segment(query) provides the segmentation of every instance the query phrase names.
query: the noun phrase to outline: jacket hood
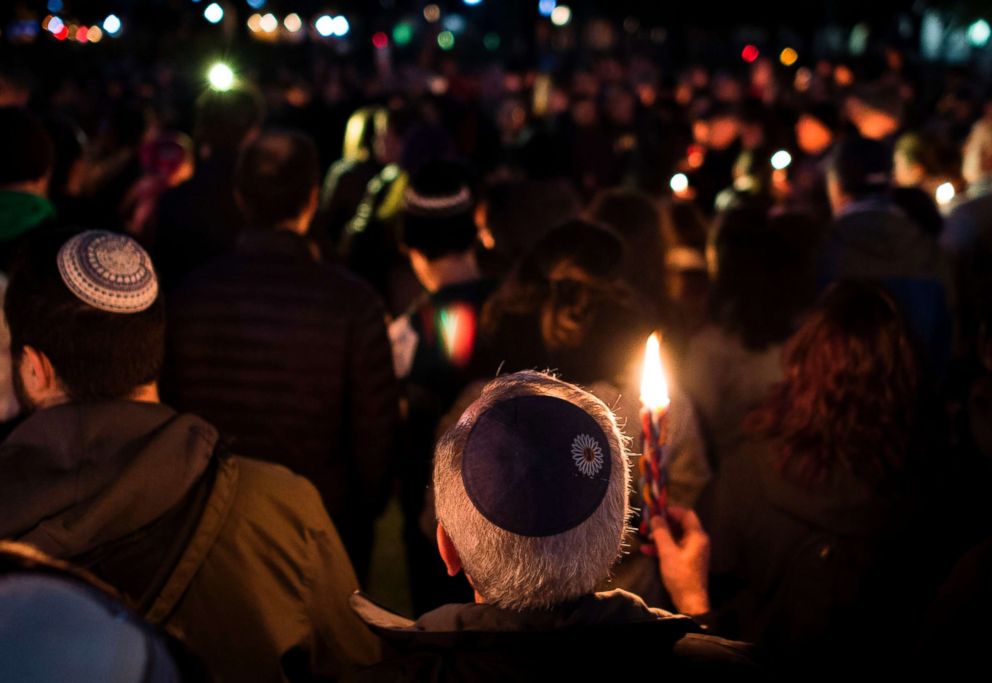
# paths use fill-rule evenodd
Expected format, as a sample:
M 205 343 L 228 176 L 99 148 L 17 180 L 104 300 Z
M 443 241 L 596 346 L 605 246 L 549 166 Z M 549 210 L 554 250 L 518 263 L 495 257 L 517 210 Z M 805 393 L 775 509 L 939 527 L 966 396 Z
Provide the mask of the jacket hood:
M 551 640 L 573 634 L 578 630 L 596 630 L 622 640 L 628 629 L 652 629 L 659 648 L 673 644 L 688 633 L 699 633 L 699 628 L 690 618 L 650 608 L 637 596 L 622 590 L 614 590 L 609 592 L 590 594 L 570 603 L 548 610 L 514 611 L 487 604 L 449 604 L 427 613 L 415 622 L 397 615 L 375 604 L 358 592 L 351 597 L 352 608 L 373 630 L 397 650 L 414 649 L 429 646 L 445 647 L 471 645 L 486 647 L 502 647 L 516 640 Z
M 73 557 L 142 528 L 175 506 L 206 471 L 219 437 L 215 428 L 196 416 L 179 414 L 164 405 L 126 401 L 117 401 L 89 404 L 69 404 L 38 411 L 17 428 L 0 447 L 0 537 L 19 539 L 57 557 Z
M 860 253 L 871 258 L 884 259 L 890 268 L 897 268 L 910 272 L 931 272 L 939 266 L 938 253 L 934 240 L 927 235 L 900 208 L 886 202 L 876 201 L 866 201 L 850 206 L 835 222 L 834 239 L 856 253 Z

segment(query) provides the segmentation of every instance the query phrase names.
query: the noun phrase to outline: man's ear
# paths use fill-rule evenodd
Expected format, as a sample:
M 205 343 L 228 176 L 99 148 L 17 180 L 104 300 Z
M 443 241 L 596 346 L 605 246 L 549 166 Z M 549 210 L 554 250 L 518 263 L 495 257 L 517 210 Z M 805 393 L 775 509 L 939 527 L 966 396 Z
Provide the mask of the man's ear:
M 23 387 L 31 400 L 40 406 L 47 405 L 64 398 L 54 367 L 46 355 L 42 352 L 30 346 L 24 346 L 21 355 L 20 366 L 15 370 L 20 373 Z
M 456 548 L 440 522 L 437 527 L 437 542 L 439 553 L 446 567 L 449 576 L 456 576 L 462 569 L 461 559 Z

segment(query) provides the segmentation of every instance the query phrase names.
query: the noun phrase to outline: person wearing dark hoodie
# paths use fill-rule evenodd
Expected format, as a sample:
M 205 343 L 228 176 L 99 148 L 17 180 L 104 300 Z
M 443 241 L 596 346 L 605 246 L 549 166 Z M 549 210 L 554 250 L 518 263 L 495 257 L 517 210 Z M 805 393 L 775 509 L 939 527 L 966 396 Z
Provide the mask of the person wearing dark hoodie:
M 918 409 L 919 384 L 917 363 L 894 299 L 875 285 L 843 284 L 832 289 L 787 344 L 783 353 L 784 379 L 744 421 L 749 440 L 722 466 L 696 507 L 711 540 L 711 623 L 718 633 L 751 641 L 762 647 L 787 677 L 809 674 L 810 662 L 816 662 L 825 679 L 856 664 L 862 670 L 880 671 L 907 660 L 899 650 L 912 635 L 934 575 L 926 563 L 934 557 L 919 550 L 920 538 L 928 538 L 922 514 L 921 475 L 926 454 L 920 427 L 925 417 Z
M 935 240 L 897 205 L 891 196 L 892 154 L 881 142 L 851 135 L 838 143 L 830 159 L 827 175 L 827 187 L 833 214 L 833 222 L 822 248 L 818 273 L 820 284 L 825 285 L 843 280 L 871 280 L 881 283 L 897 301 L 906 319 L 912 339 L 920 351 L 928 373 L 939 378 L 945 370 L 950 357 L 952 341 L 953 280 L 949 266 Z
M 78 564 L 118 590 L 140 615 L 183 641 L 205 663 L 215 681 L 283 681 L 289 668 L 333 676 L 378 660 L 379 642 L 348 609 L 348 597 L 358 586 L 349 559 L 313 485 L 282 467 L 230 455 L 214 426 L 193 414 L 180 414 L 158 401 L 157 381 L 163 358 L 165 315 L 163 298 L 148 255 L 131 237 L 90 230 L 67 239 L 59 233 L 43 235 L 27 244 L 21 264 L 13 271 L 5 304 L 19 399 L 30 415 L 0 446 L 0 537 L 29 544 L 52 556 Z
M 37 228 L 54 222 L 56 215 L 55 208 L 47 198 L 50 177 L 55 161 L 53 143 L 40 120 L 23 108 L 0 108 L 0 148 L 4 149 L 0 162 L 0 271 L 8 271 L 13 257 L 13 253 L 22 237 Z
M 261 95 L 249 83 L 240 83 L 237 87 L 225 92 L 210 90 L 203 94 L 196 103 L 196 118 L 193 134 L 196 157 L 194 175 L 185 182 L 167 191 L 161 196 L 147 239 L 164 285 L 168 289 L 174 288 L 192 271 L 234 247 L 238 235 L 244 227 L 244 219 L 235 199 L 234 184 L 235 167 L 240 150 L 260 133 L 265 111 Z
M 8 281 L 7 275 L 23 240 L 35 230 L 56 225 L 56 210 L 48 198 L 49 183 L 55 161 L 54 145 L 42 122 L 25 109 L 13 107 L 0 108 L 0 149 L 4 150 L 0 162 L 0 307 L 3 301 Z M 12 426 L 19 409 L 13 387 L 9 348 L 9 334 L 5 320 L 0 311 L 0 433 L 5 434 Z
M 612 412 L 599 399 L 577 387 L 540 372 L 526 371 L 494 379 L 439 441 L 435 453 L 433 478 L 438 522 L 435 534 L 439 553 L 451 577 L 463 572 L 475 595 L 474 603 L 445 605 L 411 621 L 391 613 L 358 594 L 352 605 L 383 639 L 387 654 L 383 662 L 353 676 L 357 681 L 574 680 L 625 680 L 643 671 L 646 661 L 676 681 L 724 676 L 737 681 L 758 675 L 747 645 L 706 635 L 691 618 L 648 607 L 638 596 L 621 590 L 595 592 L 621 553 L 629 512 L 630 474 L 624 440 Z M 699 582 L 669 584 L 677 605 L 688 611 L 706 612 Z M 696 560 L 705 558 L 704 544 L 697 546 Z M 683 566 L 683 557 L 662 557 Z

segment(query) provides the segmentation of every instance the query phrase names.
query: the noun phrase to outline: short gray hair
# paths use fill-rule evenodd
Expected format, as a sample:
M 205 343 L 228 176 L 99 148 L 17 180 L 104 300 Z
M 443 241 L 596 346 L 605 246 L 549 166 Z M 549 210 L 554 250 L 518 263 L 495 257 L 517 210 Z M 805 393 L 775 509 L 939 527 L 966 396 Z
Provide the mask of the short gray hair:
M 621 553 L 629 515 L 628 498 L 630 474 L 624 439 L 611 410 L 599 399 L 580 388 L 543 373 L 526 371 L 500 377 L 486 385 L 480 397 L 440 439 L 436 447 L 433 478 L 437 516 L 458 552 L 465 571 L 487 603 L 516 610 L 549 608 L 592 592 L 606 578 Z M 479 512 L 468 497 L 462 477 L 462 455 L 470 434 L 478 418 L 492 406 L 507 399 L 528 395 L 557 397 L 572 403 L 585 411 L 600 425 L 608 440 L 611 460 L 610 479 L 605 496 L 593 514 L 577 526 L 560 534 L 542 537 L 528 537 L 515 534 L 496 526 Z

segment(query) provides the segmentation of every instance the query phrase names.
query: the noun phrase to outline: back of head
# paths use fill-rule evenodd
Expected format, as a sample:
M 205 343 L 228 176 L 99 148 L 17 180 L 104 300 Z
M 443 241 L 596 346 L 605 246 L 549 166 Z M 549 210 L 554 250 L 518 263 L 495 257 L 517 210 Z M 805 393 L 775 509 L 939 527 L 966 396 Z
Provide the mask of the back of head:
M 779 465 L 792 477 L 806 484 L 824 483 L 840 467 L 873 484 L 904 468 L 912 438 L 918 381 L 917 366 L 901 313 L 893 299 L 882 289 L 874 284 L 847 282 L 833 286 L 788 343 L 783 354 L 786 380 L 777 387 L 767 403 L 749 417 L 749 426 L 755 432 L 782 441 Z
M 101 231 L 90 231 L 68 238 L 64 232 L 32 234 L 12 272 L 3 307 L 11 335 L 11 351 L 15 379 L 25 347 L 30 347 L 48 357 L 67 397 L 78 402 L 127 398 L 137 389 L 156 380 L 161 370 L 164 351 L 164 306 L 149 256 L 132 238 Z
M 297 131 L 267 131 L 246 146 L 239 157 L 235 173 L 235 189 L 241 206 L 250 224 L 256 227 L 270 228 L 300 217 L 312 203 L 319 180 L 319 162 L 317 150 L 311 138 Z
M 363 161 L 371 157 L 375 144 L 376 138 L 385 134 L 388 123 L 388 113 L 383 107 L 366 106 L 359 109 L 353 113 L 347 122 L 342 152 L 342 158 L 348 160 Z
M 408 248 L 419 251 L 430 261 L 450 255 L 463 253 L 471 249 L 476 242 L 477 230 L 474 219 L 475 209 L 475 200 L 468 173 L 464 166 L 452 162 L 436 161 L 426 165 L 414 174 L 404 194 L 403 209 L 402 242 Z
M 228 91 L 207 90 L 196 102 L 196 118 L 194 126 L 194 139 L 199 153 L 208 155 L 219 154 L 234 155 L 253 131 L 261 126 L 265 115 L 264 102 L 255 88 L 245 83 L 236 88 Z
M 814 276 L 813 257 L 819 236 L 814 220 L 803 214 L 783 214 L 769 218 L 763 209 L 744 206 L 721 215 L 713 232 L 711 249 L 716 259 L 716 274 L 712 291 L 711 312 L 715 322 L 727 332 L 738 335 L 745 346 L 754 350 L 760 350 L 786 339 L 794 329 L 800 313 L 814 298 Z
M 858 199 L 887 192 L 890 186 L 892 171 L 892 156 L 890 151 L 883 143 L 856 135 L 850 135 L 840 141 L 831 155 L 829 163 L 829 175 L 836 182 L 843 193 L 854 199 Z
M 991 174 L 992 174 L 992 121 L 981 119 L 975 123 L 968 137 L 963 150 L 962 175 L 967 182 L 974 183 Z
M 623 438 L 609 409 L 597 398 L 573 385 L 534 371 L 503 376 L 488 384 L 477 401 L 465 411 L 458 423 L 443 435 L 436 446 L 433 480 L 438 518 L 456 548 L 467 576 L 487 603 L 515 610 L 546 609 L 589 594 L 603 581 L 618 558 L 628 516 L 629 473 Z
M 42 122 L 26 109 L 14 107 L 2 107 L 0 111 L 0 147 L 3 151 L 0 161 L 0 188 L 15 186 L 38 181 L 47 178 L 51 172 L 54 164 L 54 145 Z

